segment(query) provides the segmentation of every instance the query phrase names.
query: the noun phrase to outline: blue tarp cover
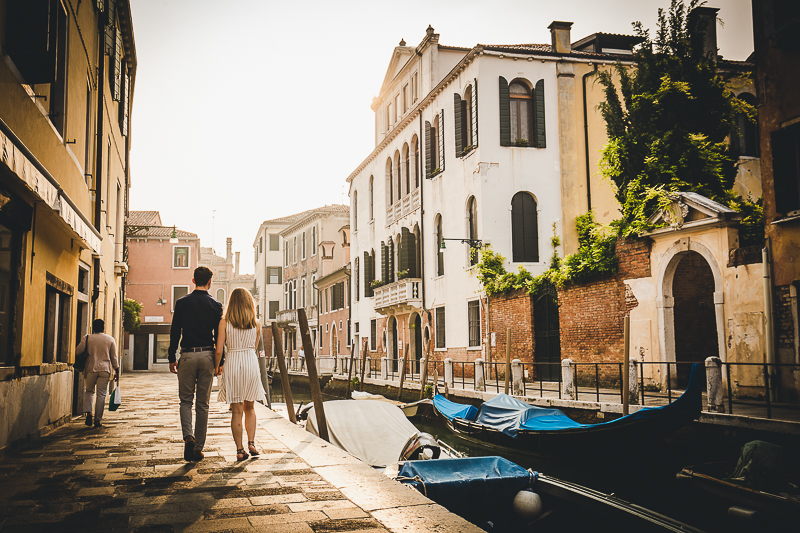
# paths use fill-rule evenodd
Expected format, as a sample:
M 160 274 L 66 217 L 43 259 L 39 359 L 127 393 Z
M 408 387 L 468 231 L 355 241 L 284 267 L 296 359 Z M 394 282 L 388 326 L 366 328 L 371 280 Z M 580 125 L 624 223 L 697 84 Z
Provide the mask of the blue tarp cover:
M 517 492 L 526 488 L 532 483 L 532 474 L 525 469 L 501 457 L 490 456 L 452 459 L 445 459 L 405 462 L 399 472 L 400 480 L 413 486 L 432 500 L 456 514 L 479 525 L 488 520 L 492 520 L 497 528 L 499 521 L 511 519 L 514 515 L 512 509 L 513 499 Z M 421 481 L 412 481 L 418 476 Z
M 668 412 L 672 415 L 698 416 L 702 406 L 702 371 L 696 363 L 692 370 L 686 391 L 676 400 L 668 405 L 650 408 L 643 408 L 635 413 L 606 422 L 595 424 L 581 424 L 571 419 L 559 409 L 533 406 L 505 394 L 501 394 L 483 403 L 479 410 L 472 406 L 452 402 L 437 394 L 433 400 L 435 408 L 449 419 L 463 418 L 503 432 L 512 437 L 516 437 L 520 429 L 535 431 L 554 431 L 578 428 L 590 428 L 613 425 L 620 425 L 631 421 L 664 416 Z

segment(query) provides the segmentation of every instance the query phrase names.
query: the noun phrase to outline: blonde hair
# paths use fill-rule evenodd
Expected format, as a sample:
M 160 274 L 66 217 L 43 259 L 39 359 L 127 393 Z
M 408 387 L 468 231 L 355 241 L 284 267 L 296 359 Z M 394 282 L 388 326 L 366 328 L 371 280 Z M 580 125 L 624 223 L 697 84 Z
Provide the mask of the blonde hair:
M 236 288 L 231 292 L 225 315 L 225 319 L 236 329 L 250 329 L 256 327 L 255 305 L 251 294 L 243 288 Z

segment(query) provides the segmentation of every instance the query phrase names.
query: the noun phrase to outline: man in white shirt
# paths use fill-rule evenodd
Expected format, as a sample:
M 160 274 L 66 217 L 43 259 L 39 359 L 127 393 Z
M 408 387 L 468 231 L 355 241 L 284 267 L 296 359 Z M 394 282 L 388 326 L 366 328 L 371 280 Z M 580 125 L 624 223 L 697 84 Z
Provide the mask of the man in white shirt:
M 105 402 L 112 371 L 114 371 L 114 380 L 119 381 L 119 366 L 117 356 L 117 348 L 114 338 L 104 333 L 104 321 L 98 318 L 92 322 L 92 334 L 84 337 L 76 349 L 76 354 L 81 354 L 85 349 L 89 355 L 86 361 L 84 372 L 85 389 L 84 396 L 84 412 L 86 416 L 86 426 L 92 426 L 92 403 L 95 402 L 94 415 L 94 428 L 100 428 L 105 406 Z

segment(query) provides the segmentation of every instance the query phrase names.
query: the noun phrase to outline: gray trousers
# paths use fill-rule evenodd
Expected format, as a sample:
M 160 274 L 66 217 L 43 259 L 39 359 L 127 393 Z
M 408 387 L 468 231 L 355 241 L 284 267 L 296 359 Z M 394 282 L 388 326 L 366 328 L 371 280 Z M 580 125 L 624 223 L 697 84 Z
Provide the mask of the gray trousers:
M 183 437 L 193 436 L 195 440 L 195 450 L 202 451 L 206 438 L 208 419 L 209 403 L 213 381 L 214 365 L 214 352 L 210 350 L 202 352 L 192 352 L 182 353 L 178 362 L 178 378 L 180 405 L 180 415 Z M 192 430 L 192 406 L 196 400 L 195 409 L 196 416 L 194 432 Z
M 103 417 L 110 378 L 112 375 L 108 372 L 87 372 L 84 377 L 85 385 L 83 411 L 86 414 L 92 414 L 92 406 L 94 403 L 94 419 L 95 423 L 100 423 Z

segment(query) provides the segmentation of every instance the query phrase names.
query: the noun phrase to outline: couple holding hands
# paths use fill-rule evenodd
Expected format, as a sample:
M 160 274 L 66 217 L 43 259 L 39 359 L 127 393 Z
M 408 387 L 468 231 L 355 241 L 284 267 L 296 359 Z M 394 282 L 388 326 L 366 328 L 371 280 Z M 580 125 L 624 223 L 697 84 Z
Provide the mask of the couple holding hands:
M 261 381 L 256 349 L 260 340 L 261 328 L 256 316 L 253 298 L 247 290 L 240 288 L 232 290 L 223 318 L 223 305 L 208 294 L 213 274 L 209 268 L 202 266 L 194 270 L 195 291 L 176 301 L 170 334 L 169 357 L 170 371 L 178 375 L 181 426 L 184 438 L 184 459 L 189 462 L 202 460 L 207 429 L 209 403 L 214 376 L 218 376 L 220 388 L 218 399 L 230 405 L 232 434 L 237 448 L 237 460 L 241 461 L 260 454 L 255 444 L 256 420 L 254 401 L 266 399 Z M 247 450 L 243 445 L 243 418 L 248 440 Z M 192 432 L 192 406 L 194 402 L 196 415 L 195 428 Z M 176 354 L 179 344 L 181 351 L 180 360 L 176 361 Z

